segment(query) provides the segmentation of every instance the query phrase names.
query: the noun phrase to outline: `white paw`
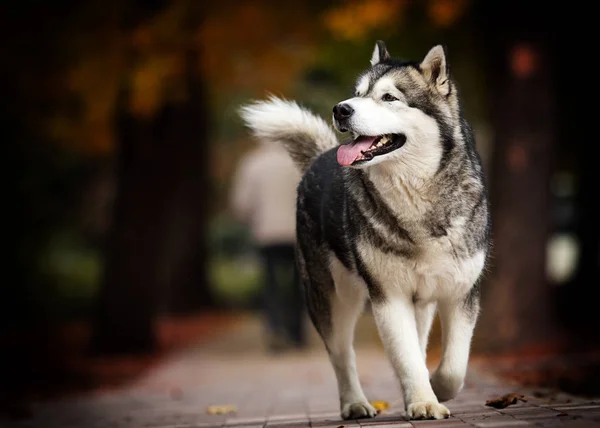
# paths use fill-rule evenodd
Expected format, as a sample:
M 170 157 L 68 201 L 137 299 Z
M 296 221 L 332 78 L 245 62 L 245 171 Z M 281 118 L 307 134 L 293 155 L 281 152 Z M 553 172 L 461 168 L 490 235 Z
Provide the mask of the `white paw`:
M 342 406 L 342 410 L 341 414 L 342 418 L 346 420 L 348 419 L 371 418 L 377 416 L 377 411 L 372 405 L 365 401 L 365 402 L 348 403 Z
M 450 417 L 450 411 L 443 405 L 439 403 L 435 402 L 417 402 L 408 405 L 407 414 L 409 419 L 444 419 Z
M 440 403 L 455 398 L 462 388 L 464 383 L 464 380 L 462 376 L 458 376 L 446 375 L 436 371 L 432 376 L 430 382 L 433 390 Z

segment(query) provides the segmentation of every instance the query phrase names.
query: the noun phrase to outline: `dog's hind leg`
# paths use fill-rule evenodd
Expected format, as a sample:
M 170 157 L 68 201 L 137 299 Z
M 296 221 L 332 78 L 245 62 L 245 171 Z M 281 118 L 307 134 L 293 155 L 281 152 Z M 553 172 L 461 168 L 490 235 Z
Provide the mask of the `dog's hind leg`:
M 372 300 L 373 313 L 386 352 L 392 364 L 397 378 L 401 384 L 404 398 L 404 402 L 408 417 L 412 419 L 438 419 L 447 418 L 450 413 L 446 407 L 439 403 L 429 381 L 429 373 L 422 354 L 419 340 L 414 303 L 409 296 L 401 295 L 389 295 Z
M 428 303 L 423 305 L 417 304 L 415 306 L 415 314 L 420 347 L 424 359 L 426 359 L 426 353 L 429 336 L 436 310 L 436 303 Z
M 438 367 L 431 377 L 431 384 L 436 395 L 440 401 L 446 401 L 452 399 L 459 393 L 463 386 L 468 364 L 470 346 L 479 308 L 478 297 L 476 291 L 463 299 L 444 301 L 439 301 L 439 310 L 442 327 L 442 357 Z
M 351 419 L 376 416 L 377 412 L 368 402 L 360 384 L 355 361 L 355 353 L 353 345 L 354 333 L 356 322 L 363 310 L 367 295 L 366 285 L 362 283 L 349 272 L 338 262 L 334 260 L 332 268 L 336 291 L 331 300 L 332 314 L 332 322 L 330 335 L 326 340 L 329 356 L 337 376 L 342 418 Z
M 312 314 L 311 318 L 325 343 L 337 380 L 340 401 L 341 415 L 343 419 L 352 419 L 376 416 L 377 412 L 367 400 L 360 384 L 356 366 L 353 342 L 356 322 L 363 310 L 367 295 L 367 289 L 354 275 L 347 271 L 337 259 L 333 258 L 330 265 L 331 271 L 331 279 L 335 284 L 327 296 L 307 289 L 308 307 L 320 308 L 319 313 Z M 328 299 L 317 303 L 314 299 Z M 309 287 L 323 285 L 311 283 Z

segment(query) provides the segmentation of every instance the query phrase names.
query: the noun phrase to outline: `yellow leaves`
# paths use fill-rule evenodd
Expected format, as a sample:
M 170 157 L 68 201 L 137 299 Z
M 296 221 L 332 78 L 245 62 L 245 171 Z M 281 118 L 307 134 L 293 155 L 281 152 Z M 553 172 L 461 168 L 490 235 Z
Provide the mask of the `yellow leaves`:
M 206 412 L 210 415 L 218 415 L 225 414 L 234 413 L 237 411 L 237 407 L 234 405 L 213 405 L 207 407 Z
M 169 78 L 174 78 L 181 70 L 181 57 L 175 54 L 150 57 L 133 72 L 131 78 L 132 85 L 130 110 L 135 116 L 142 117 L 150 117 L 157 112 L 163 103 L 163 99 L 165 94 L 164 85 Z
M 190 34 L 181 28 L 186 9 L 184 1 L 178 0 L 151 21 L 145 23 L 127 34 L 117 30 L 104 32 L 101 39 L 100 48 L 84 50 L 77 62 L 65 75 L 66 86 L 71 97 L 78 100 L 79 108 L 76 114 L 58 113 L 47 121 L 46 128 L 49 135 L 67 146 L 90 153 L 108 153 L 114 148 L 113 119 L 118 92 L 122 81 L 127 79 L 131 85 L 131 97 L 129 101 L 129 111 L 139 117 L 149 117 L 159 109 L 163 102 L 165 82 L 181 74 L 184 50 Z M 140 59 L 132 71 L 126 67 L 128 45 L 135 49 Z
M 159 89 L 161 84 L 161 76 L 163 72 L 159 61 L 151 61 L 151 63 L 133 72 L 132 81 L 131 103 L 130 108 L 134 115 L 142 117 L 151 117 L 153 113 L 157 110 L 160 105 L 160 93 Z M 153 62 L 159 64 L 151 64 Z
M 107 153 L 113 148 L 111 120 L 117 94 L 119 73 L 121 68 L 121 52 L 117 47 L 112 49 L 100 52 L 81 61 L 67 73 L 66 77 L 68 90 L 79 100 L 79 109 L 73 117 L 62 114 L 52 119 L 50 135 L 67 145 L 91 153 Z
M 384 401 L 376 400 L 378 401 L 371 401 L 370 404 L 374 407 L 378 414 L 385 411 L 386 410 L 390 407 L 388 402 Z
M 227 10 L 215 11 L 207 16 L 198 34 L 203 50 L 202 67 L 212 85 L 221 90 L 236 92 L 240 90 L 255 90 L 260 88 L 261 92 L 266 88 L 273 92 L 285 92 L 288 87 L 294 84 L 299 74 L 313 58 L 311 35 L 315 29 L 313 21 L 306 7 L 301 2 L 287 6 L 291 11 L 273 7 L 270 1 L 233 2 Z M 292 14 L 292 18 L 285 14 Z
M 281 9 L 275 0 L 255 0 L 251 2 L 227 2 L 207 6 L 202 26 L 194 32 L 189 26 L 202 17 L 198 13 L 199 2 L 195 0 L 172 0 L 165 9 L 135 29 L 124 33 L 117 25 L 118 18 L 106 23 L 105 31 L 87 36 L 69 70 L 61 74 L 60 84 L 68 88 L 57 95 L 57 103 L 73 105 L 69 111 L 56 110 L 53 117 L 46 117 L 40 125 L 47 134 L 66 146 L 93 154 L 110 152 L 114 148 L 113 120 L 118 92 L 123 81 L 130 83 L 129 111 L 139 117 L 151 117 L 165 103 L 165 96 L 178 100 L 187 95 L 182 79 L 185 51 L 196 46 L 200 50 L 198 69 L 221 101 L 226 103 L 230 94 L 257 92 L 262 96 L 266 88 L 275 93 L 284 93 L 297 82 L 300 75 L 314 58 L 314 36 L 319 23 L 312 15 L 310 8 L 302 2 L 292 3 Z M 73 35 L 79 40 L 88 33 L 82 32 Z
M 324 23 L 326 28 L 330 30 L 333 35 L 340 38 L 355 41 L 362 39 L 368 35 L 373 29 L 380 27 L 387 27 L 399 24 L 398 20 L 401 19 L 401 13 L 408 2 L 404 0 L 362 0 L 360 1 L 348 2 L 337 8 L 331 10 L 324 15 Z
M 435 26 L 448 27 L 454 24 L 464 13 L 470 0 L 429 0 L 425 2 L 412 2 L 408 0 L 355 0 L 348 2 L 344 2 L 339 6 L 328 11 L 323 17 L 323 24 L 335 37 L 351 41 L 359 41 L 368 37 L 371 31 L 378 29 L 388 30 L 400 26 L 408 7 L 425 6 L 429 17 Z

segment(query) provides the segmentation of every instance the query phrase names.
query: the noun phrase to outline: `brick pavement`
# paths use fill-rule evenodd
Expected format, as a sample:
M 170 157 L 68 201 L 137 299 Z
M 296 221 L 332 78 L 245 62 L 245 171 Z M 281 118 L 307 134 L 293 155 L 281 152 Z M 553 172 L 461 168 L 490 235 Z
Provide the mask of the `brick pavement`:
M 447 404 L 453 417 L 442 421 L 409 421 L 405 418 L 398 388 L 390 367 L 381 350 L 376 344 L 359 342 L 357 352 L 358 368 L 365 393 L 370 400 L 383 400 L 391 403 L 390 409 L 371 420 L 340 421 L 334 375 L 322 346 L 316 339 L 308 350 L 279 356 L 268 356 L 263 353 L 260 344 L 259 324 L 251 321 L 207 347 L 186 350 L 122 390 L 34 405 L 32 418 L 21 421 L 0 420 L 0 427 L 45 428 L 177 428 L 210 427 L 268 428 L 275 427 L 386 427 L 432 427 L 519 427 L 524 426 L 571 427 L 600 427 L 600 401 L 575 397 L 560 393 L 541 398 L 532 397 L 537 391 L 525 390 L 516 385 L 509 385 L 485 376 L 485 367 L 471 367 L 463 393 Z M 514 392 L 530 396 L 528 401 L 499 410 L 484 406 L 487 399 Z M 237 412 L 221 415 L 211 415 L 205 410 L 212 405 L 235 405 Z

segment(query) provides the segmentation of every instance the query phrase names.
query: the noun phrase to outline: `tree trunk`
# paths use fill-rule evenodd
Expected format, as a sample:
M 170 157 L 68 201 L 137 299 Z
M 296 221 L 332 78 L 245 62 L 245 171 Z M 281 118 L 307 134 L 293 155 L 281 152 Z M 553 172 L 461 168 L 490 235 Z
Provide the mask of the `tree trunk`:
M 156 134 L 152 132 L 155 121 L 136 118 L 128 110 L 129 93 L 124 86 L 120 95 L 121 102 L 116 111 L 117 119 L 116 134 L 118 153 L 116 196 L 110 234 L 107 244 L 103 280 L 98 300 L 94 329 L 93 350 L 100 353 L 149 351 L 155 348 L 154 320 L 159 308 L 161 285 L 160 267 L 164 265 L 160 255 L 166 212 L 165 185 L 172 177 L 164 172 L 165 166 L 160 151 L 161 142 L 156 140 Z
M 128 111 L 128 91 L 123 87 L 117 112 L 117 138 L 120 151 L 118 155 L 117 190 L 112 229 L 107 248 L 105 273 L 98 301 L 92 344 L 94 352 L 102 353 L 151 351 L 156 345 L 155 324 L 157 315 L 170 309 L 187 312 L 212 303 L 206 279 L 204 237 L 208 167 L 206 110 L 197 74 L 192 72 L 191 67 L 183 80 L 170 82 L 174 85 L 168 89 L 167 101 L 151 119 L 137 118 Z M 195 61 L 195 55 L 190 55 L 187 62 Z
M 536 15 L 535 10 L 518 7 L 510 2 L 484 2 L 479 10 L 481 22 L 484 26 L 485 51 L 489 60 L 487 72 L 492 102 L 492 124 L 495 131 L 494 151 L 490 181 L 494 247 L 491 259 L 491 271 L 483 288 L 482 314 L 474 341 L 475 348 L 490 350 L 510 349 L 550 337 L 554 331 L 550 289 L 545 276 L 545 256 L 549 225 L 549 181 L 552 163 L 552 154 L 557 132 L 556 125 L 557 121 L 554 79 L 553 47 L 547 22 Z
M 206 107 L 203 83 L 198 75 L 198 52 L 191 49 L 187 54 L 186 62 L 187 102 L 176 107 L 173 113 L 177 118 L 173 123 L 172 134 L 181 146 L 177 151 L 180 186 L 173 200 L 173 215 L 170 226 L 171 230 L 170 247 L 179 257 L 173 261 L 172 284 L 170 289 L 169 310 L 175 313 L 188 313 L 203 308 L 214 307 L 215 300 L 208 283 L 207 268 L 206 230 L 210 188 L 209 177 L 210 168 L 209 163 L 210 154 L 208 128 L 208 111 Z
M 563 320 L 572 332 L 572 337 L 576 338 L 589 345 L 600 343 L 600 337 L 597 333 L 600 322 L 600 318 L 597 314 L 597 288 L 600 281 L 600 205 L 597 200 L 598 196 L 597 160 L 589 146 L 592 129 L 588 126 L 582 126 L 579 118 L 572 122 L 578 129 L 572 129 L 571 137 L 574 141 L 577 152 L 577 182 L 579 183 L 575 203 L 577 218 L 575 230 L 580 252 L 576 274 L 573 282 L 561 288 L 565 288 L 561 301 Z

